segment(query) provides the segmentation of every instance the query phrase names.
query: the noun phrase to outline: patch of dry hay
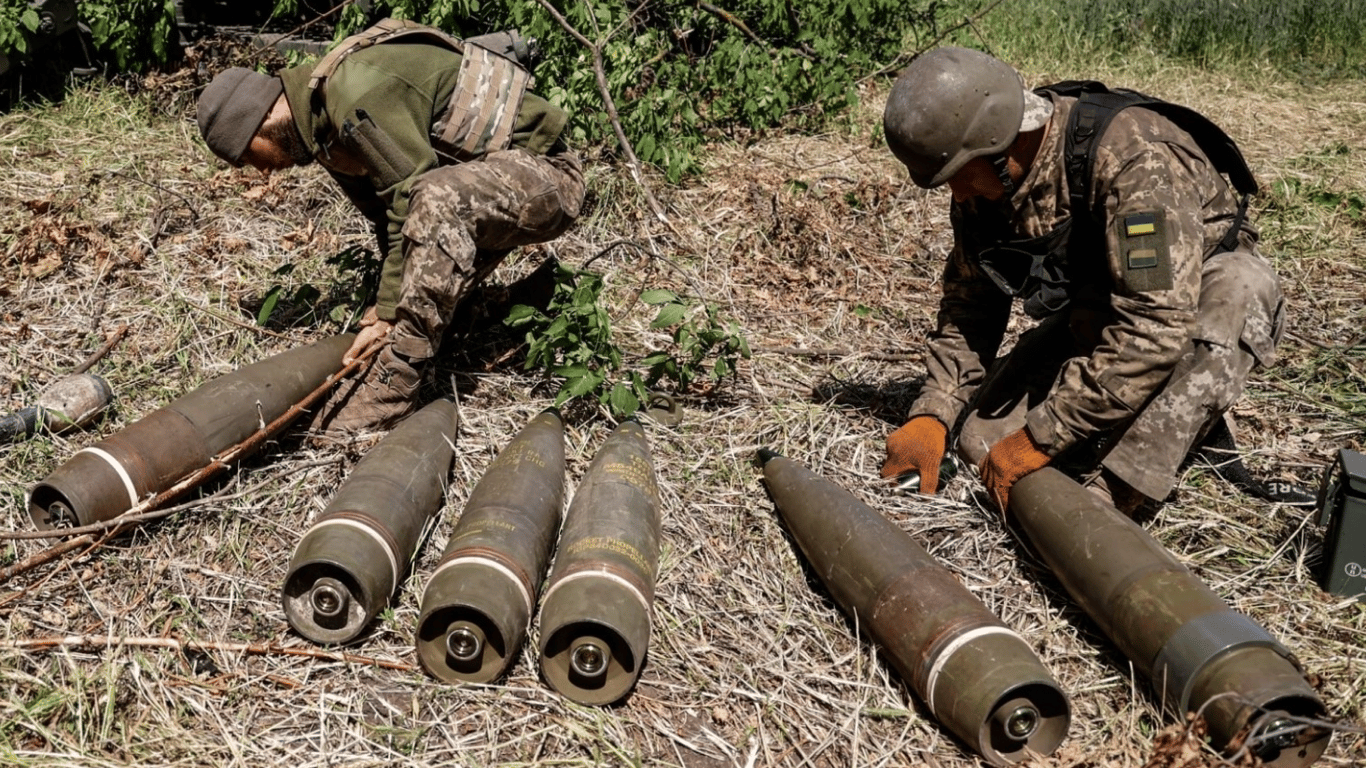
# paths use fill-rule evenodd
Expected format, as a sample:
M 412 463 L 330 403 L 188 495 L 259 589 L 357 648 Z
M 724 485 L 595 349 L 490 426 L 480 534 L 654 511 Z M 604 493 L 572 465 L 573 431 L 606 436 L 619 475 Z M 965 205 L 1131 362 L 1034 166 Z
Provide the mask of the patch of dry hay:
M 944 196 L 915 190 L 870 133 L 880 98 L 872 93 L 850 132 L 718 148 L 698 182 L 658 193 L 674 216 L 669 228 L 653 222 L 625 175 L 600 166 L 592 170 L 593 204 L 578 228 L 561 240 L 517 254 L 494 278 L 507 283 L 551 254 L 572 265 L 600 256 L 623 349 L 644 354 L 658 340 L 634 294 L 643 285 L 701 292 L 742 323 L 756 351 L 733 386 L 710 398 L 688 397 L 684 426 L 650 431 L 664 502 L 664 543 L 649 656 L 639 687 L 622 705 L 597 710 L 567 703 L 539 680 L 530 645 L 498 685 L 446 687 L 416 672 L 274 653 L 80 647 L 0 653 L 0 751 L 6 762 L 37 765 L 424 766 L 428 765 L 973 766 L 982 764 L 938 724 L 809 576 L 750 464 L 756 448 L 769 445 L 855 492 L 917 539 L 1035 648 L 1073 699 L 1071 738 L 1044 766 L 1215 765 L 1211 755 L 1191 746 L 1133 669 L 987 507 L 971 473 L 962 473 L 934 500 L 893 496 L 875 479 L 885 435 L 896 425 L 922 383 L 921 344 L 934 319 L 939 268 L 949 245 Z M 184 114 L 163 115 L 117 95 L 88 93 L 55 107 L 0 116 L 0 242 L 6 255 L 0 286 L 0 402 L 12 408 L 78 362 L 121 322 L 134 329 L 98 368 L 118 390 L 118 412 L 95 431 L 0 446 L 0 528 L 28 530 L 23 491 L 72 454 L 217 374 L 328 333 L 328 326 L 277 324 L 268 333 L 248 328 L 259 299 L 274 282 L 326 284 L 336 274 L 325 258 L 369 238 L 329 180 L 315 168 L 263 179 L 211 163 Z M 221 499 L 145 528 L 88 556 L 68 558 L 2 585 L 0 643 L 75 634 L 308 647 L 287 628 L 278 593 L 293 545 L 342 482 L 361 449 L 307 449 L 295 431 L 242 465 Z M 1309 574 L 1321 536 L 1298 510 L 1257 503 L 1195 468 L 1148 529 L 1221 594 L 1285 641 L 1319 680 L 1333 718 L 1361 723 L 1366 610 L 1353 601 L 1321 594 Z M 1332 239 L 1335 249 L 1281 264 L 1291 299 L 1292 327 L 1279 369 L 1263 374 L 1238 409 L 1253 462 L 1288 469 L 1310 483 L 1333 447 L 1361 444 L 1360 414 L 1276 371 L 1304 371 L 1361 329 L 1362 229 L 1347 222 L 1306 220 L 1278 236 Z M 448 498 L 393 606 L 349 652 L 410 664 L 420 590 L 445 546 L 455 517 L 492 457 L 550 399 L 546 387 L 521 371 L 516 338 L 491 329 L 458 345 L 427 386 L 432 395 L 459 381 L 463 419 Z M 1366 153 L 1360 88 L 1339 93 L 1232 92 L 1199 105 L 1233 129 L 1265 176 L 1302 172 L 1280 163 L 1338 141 Z M 43 276 L 19 267 L 53 238 L 33 203 L 63 212 L 65 232 L 94 233 Z M 597 412 L 577 411 L 570 426 L 571 489 L 610 427 Z M 1366 739 L 1339 733 L 1324 765 L 1361 765 Z M 1307 109 L 1322 114 L 1311 131 L 1292 130 Z M 1256 125 L 1293 117 L 1274 140 Z M 17 541 L 6 552 L 20 559 L 43 545 Z M 1366 191 L 1358 170 L 1341 184 Z M 299 265 L 291 276 L 272 274 L 285 261 Z

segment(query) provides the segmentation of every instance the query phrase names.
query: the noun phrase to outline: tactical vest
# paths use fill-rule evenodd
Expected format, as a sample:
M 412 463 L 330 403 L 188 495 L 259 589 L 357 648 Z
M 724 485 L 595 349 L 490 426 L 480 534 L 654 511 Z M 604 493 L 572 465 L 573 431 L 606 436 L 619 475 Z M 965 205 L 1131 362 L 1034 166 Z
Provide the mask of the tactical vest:
M 509 147 L 524 95 L 534 84 L 532 76 L 518 61 L 529 55 L 528 46 L 516 32 L 505 32 L 460 40 L 438 29 L 405 20 L 386 18 L 369 28 L 347 38 L 321 59 L 312 71 L 309 83 L 310 103 L 315 111 L 321 111 L 322 93 L 326 80 L 333 75 L 343 60 L 357 51 L 398 40 L 416 41 L 444 47 L 462 56 L 456 85 L 437 131 L 431 137 L 437 152 L 461 162 Z
M 1127 89 L 1111 89 L 1096 81 L 1065 81 L 1035 90 L 1078 99 L 1066 124 L 1063 153 L 1069 191 L 1071 216 L 1042 237 L 1013 240 L 995 236 L 1006 229 L 1008 216 L 1002 212 L 996 225 L 957 233 L 978 255 L 978 265 L 1005 294 L 1022 298 L 1026 314 L 1038 320 L 1066 308 L 1075 298 L 1077 284 L 1108 280 L 1106 265 L 1095 258 L 1096 251 L 1104 252 L 1104 214 L 1098 201 L 1089 201 L 1098 144 L 1114 117 L 1125 108 L 1138 107 L 1155 111 L 1191 135 L 1216 168 L 1227 176 L 1241 196 L 1235 219 L 1214 253 L 1233 250 L 1246 216 L 1249 197 L 1259 186 L 1235 142 L 1219 127 L 1195 110 Z

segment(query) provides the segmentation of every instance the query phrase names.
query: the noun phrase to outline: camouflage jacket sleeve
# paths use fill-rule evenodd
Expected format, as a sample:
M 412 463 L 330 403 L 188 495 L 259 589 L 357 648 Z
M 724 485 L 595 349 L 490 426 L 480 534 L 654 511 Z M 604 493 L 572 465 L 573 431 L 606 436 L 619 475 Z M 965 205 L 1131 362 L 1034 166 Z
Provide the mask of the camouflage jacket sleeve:
M 957 238 L 943 274 L 943 288 L 936 328 L 928 337 L 927 380 L 908 416 L 930 415 L 935 417 L 950 428 L 983 380 L 987 367 L 994 359 L 1003 338 L 1011 307 L 1011 299 L 998 288 L 965 253 L 961 238 Z M 960 212 L 956 204 L 950 213 L 956 230 L 960 225 Z
M 1091 198 L 1104 207 L 1104 251 L 1093 256 L 1105 260 L 1111 281 L 1110 318 L 1092 355 L 1068 361 L 1050 397 L 1026 414 L 1030 434 L 1050 455 L 1131 417 L 1164 383 L 1189 344 L 1196 323 L 1205 240 L 1204 201 L 1227 198 L 1223 182 L 1190 137 L 1151 112 L 1133 108 L 1118 115 L 1099 146 Z

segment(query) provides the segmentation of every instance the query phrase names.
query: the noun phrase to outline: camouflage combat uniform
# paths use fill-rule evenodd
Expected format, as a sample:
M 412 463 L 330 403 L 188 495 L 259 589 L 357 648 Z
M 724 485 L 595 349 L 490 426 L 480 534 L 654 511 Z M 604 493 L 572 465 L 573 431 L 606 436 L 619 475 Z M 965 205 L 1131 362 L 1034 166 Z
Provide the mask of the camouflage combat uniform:
M 385 386 L 416 389 L 416 367 L 434 354 L 457 303 L 516 246 L 547 241 L 563 233 L 577 217 L 584 195 L 582 166 L 559 139 L 568 115 L 544 99 L 527 91 L 515 120 L 510 147 L 460 161 L 433 146 L 451 116 L 450 102 L 463 56 L 438 45 L 396 42 L 369 47 L 346 56 L 317 91 L 310 89 L 313 65 L 290 68 L 280 73 L 297 128 L 316 158 L 375 227 L 384 262 L 375 306 L 379 318 L 395 325 L 371 377 L 383 375 Z M 369 149 L 358 144 L 359 126 L 368 132 Z M 340 389 L 333 401 L 350 393 Z M 374 146 L 384 150 L 377 160 Z
M 1147 498 L 1162 499 L 1171 491 L 1177 469 L 1190 448 L 1239 395 L 1252 368 L 1272 362 L 1283 324 L 1283 299 L 1277 275 L 1257 251 L 1257 231 L 1244 221 L 1235 250 L 1219 252 L 1218 244 L 1235 220 L 1238 200 L 1191 136 L 1152 111 L 1136 107 L 1119 112 L 1099 143 L 1088 201 L 1104 201 L 1103 244 L 1095 237 L 1089 250 L 1073 248 L 1066 268 L 1072 287 L 1070 303 L 1025 333 L 1007 357 L 994 363 L 1013 303 L 979 263 L 981 233 L 996 230 L 1011 238 L 1041 238 L 1060 231 L 1071 210 L 1062 153 L 1065 125 L 1076 99 L 1050 95 L 1056 105 L 1037 156 L 1011 201 L 994 203 L 978 197 L 952 207 L 956 243 L 945 268 L 938 327 L 929 339 L 928 380 L 909 416 L 930 415 L 951 426 L 967 407 L 957 449 L 962 458 L 979 465 L 993 443 L 1023 426 L 1058 466 L 1082 474 L 1101 465 Z

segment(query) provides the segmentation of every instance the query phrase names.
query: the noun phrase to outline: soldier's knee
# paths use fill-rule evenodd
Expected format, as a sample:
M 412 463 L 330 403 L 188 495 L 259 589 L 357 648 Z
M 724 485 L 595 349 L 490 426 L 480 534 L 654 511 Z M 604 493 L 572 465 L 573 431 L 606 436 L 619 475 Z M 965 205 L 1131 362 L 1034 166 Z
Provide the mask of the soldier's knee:
M 1217 254 L 1207 262 L 1203 273 L 1197 339 L 1232 348 L 1243 346 L 1260 365 L 1270 365 L 1275 359 L 1275 348 L 1284 332 L 1284 299 L 1279 278 L 1268 262 L 1256 255 L 1241 251 Z
M 986 457 L 990 448 L 1009 431 L 999 421 L 984 419 L 973 413 L 963 423 L 955 448 L 959 457 L 972 466 L 978 466 Z
M 1207 293 L 1214 293 L 1236 304 L 1256 303 L 1273 307 L 1284 300 L 1279 277 L 1269 263 L 1261 257 L 1245 251 L 1232 251 L 1218 254 L 1207 260 L 1202 273 L 1202 303 Z

